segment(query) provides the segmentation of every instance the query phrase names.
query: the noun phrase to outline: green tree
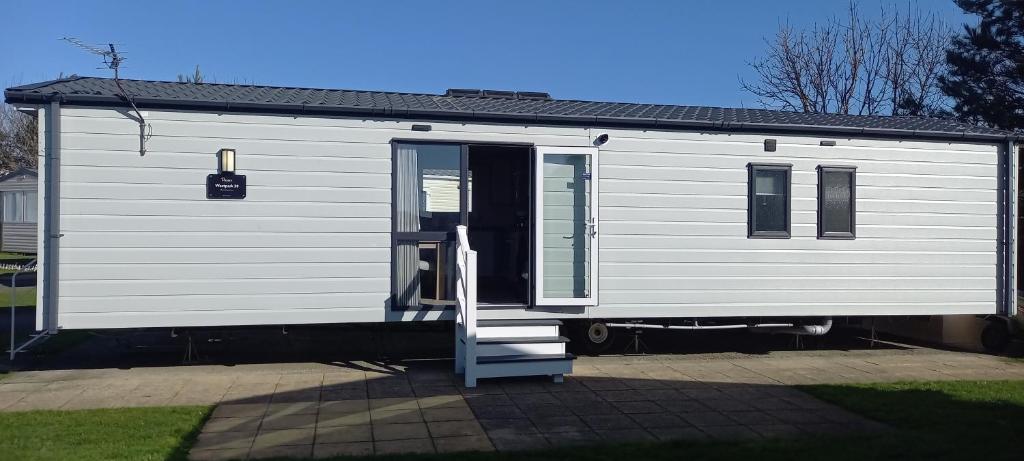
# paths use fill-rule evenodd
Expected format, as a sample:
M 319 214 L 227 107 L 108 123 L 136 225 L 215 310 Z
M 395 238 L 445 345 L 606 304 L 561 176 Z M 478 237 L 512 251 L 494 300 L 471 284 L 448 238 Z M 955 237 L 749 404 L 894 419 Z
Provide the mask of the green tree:
M 178 74 L 177 78 L 178 82 L 183 83 L 204 83 L 205 78 L 198 65 L 197 64 L 192 75 Z
M 955 37 L 946 55 L 948 74 L 940 78 L 941 90 L 955 101 L 953 109 L 957 116 L 966 121 L 985 124 L 1004 129 L 1024 129 L 1024 0 L 955 0 L 956 4 L 968 13 L 979 16 L 978 25 L 965 25 L 961 34 Z

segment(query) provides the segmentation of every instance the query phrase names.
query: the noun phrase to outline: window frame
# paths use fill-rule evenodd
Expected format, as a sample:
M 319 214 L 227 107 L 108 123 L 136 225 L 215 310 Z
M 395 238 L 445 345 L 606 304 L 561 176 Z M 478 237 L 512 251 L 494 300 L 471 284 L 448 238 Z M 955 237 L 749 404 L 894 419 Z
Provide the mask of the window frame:
M 850 165 L 817 165 L 818 182 L 817 189 L 817 238 L 824 240 L 852 240 L 856 239 L 856 188 L 857 167 Z M 850 232 L 825 231 L 824 224 L 824 202 L 823 198 L 825 173 L 830 172 L 841 172 L 850 174 Z
M 748 238 L 791 239 L 792 221 L 792 164 L 780 163 L 748 163 Z M 758 171 L 784 171 L 786 180 L 785 195 L 785 211 L 786 227 L 784 231 L 757 230 L 755 207 L 755 179 Z

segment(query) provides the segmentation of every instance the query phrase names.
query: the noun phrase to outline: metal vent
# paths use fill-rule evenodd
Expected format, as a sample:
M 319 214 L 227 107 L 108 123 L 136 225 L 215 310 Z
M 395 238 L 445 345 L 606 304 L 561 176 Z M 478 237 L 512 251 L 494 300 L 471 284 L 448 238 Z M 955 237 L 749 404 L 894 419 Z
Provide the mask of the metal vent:
M 454 88 L 446 90 L 445 96 L 450 97 L 477 97 L 481 95 L 482 91 L 479 89 L 465 89 Z
M 516 93 L 517 99 L 530 100 L 551 100 L 552 98 L 548 92 L 544 92 L 520 91 Z
M 486 97 L 497 98 L 516 99 L 516 92 L 512 91 L 500 90 L 483 90 L 483 96 Z

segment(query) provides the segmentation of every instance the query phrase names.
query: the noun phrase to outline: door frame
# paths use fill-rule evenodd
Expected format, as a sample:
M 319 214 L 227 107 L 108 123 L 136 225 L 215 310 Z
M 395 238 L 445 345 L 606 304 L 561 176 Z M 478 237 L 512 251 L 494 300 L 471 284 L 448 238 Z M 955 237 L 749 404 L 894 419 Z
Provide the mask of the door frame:
M 599 257 L 599 172 L 598 147 L 564 146 L 534 146 L 534 159 L 532 176 L 534 181 L 532 228 L 533 264 L 532 284 L 534 293 L 532 298 L 533 306 L 597 306 L 599 289 L 598 277 Z M 544 256 L 543 226 L 544 214 L 544 177 L 543 170 L 545 154 L 590 155 L 590 217 L 593 227 L 593 233 L 590 249 L 589 296 L 582 298 L 563 298 L 545 297 L 543 293 L 544 274 L 543 270 Z
M 396 303 L 397 295 L 397 254 L 399 241 L 441 241 L 453 243 L 455 239 L 455 231 L 429 231 L 401 232 L 397 231 L 396 184 L 397 178 L 394 162 L 392 163 L 390 186 L 391 204 L 390 220 L 391 240 L 390 282 L 388 306 L 391 311 L 428 310 L 443 306 L 444 309 L 452 309 L 455 304 L 441 304 L 413 306 L 401 306 Z M 425 144 L 458 146 L 460 150 L 460 225 L 469 226 L 469 198 L 468 193 L 469 149 L 473 146 L 494 146 L 521 147 L 534 153 L 534 143 L 518 142 L 483 141 L 467 139 L 428 139 L 395 137 L 390 140 L 391 160 L 395 158 L 398 144 Z M 532 267 L 532 246 L 528 246 L 530 261 L 527 267 Z M 534 176 L 531 156 L 531 166 L 527 169 L 531 180 Z M 527 285 L 528 290 L 532 292 L 533 273 L 530 273 L 531 280 Z M 526 299 L 529 307 L 531 293 L 527 293 Z M 531 199 L 531 211 L 534 205 Z M 534 218 L 531 212 L 530 219 Z M 529 188 L 531 195 L 533 190 Z M 533 222 L 529 227 L 533 228 Z M 530 238 L 532 244 L 532 234 Z

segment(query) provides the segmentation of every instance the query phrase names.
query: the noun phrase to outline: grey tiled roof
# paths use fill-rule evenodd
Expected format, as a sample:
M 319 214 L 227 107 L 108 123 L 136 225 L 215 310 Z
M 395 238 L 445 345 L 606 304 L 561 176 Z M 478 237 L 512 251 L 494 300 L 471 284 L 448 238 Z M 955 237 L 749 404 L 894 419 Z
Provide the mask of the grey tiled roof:
M 431 120 L 473 120 L 495 122 L 701 130 L 820 133 L 824 134 L 989 140 L 1004 139 L 1013 133 L 937 118 L 814 114 L 769 110 L 545 99 L 445 95 L 221 84 L 207 84 L 130 80 L 122 80 L 122 85 L 140 107 L 219 111 L 360 115 Z M 125 105 L 112 79 L 87 77 L 74 77 L 6 89 L 5 95 L 8 102 L 41 103 L 55 97 L 68 104 Z

